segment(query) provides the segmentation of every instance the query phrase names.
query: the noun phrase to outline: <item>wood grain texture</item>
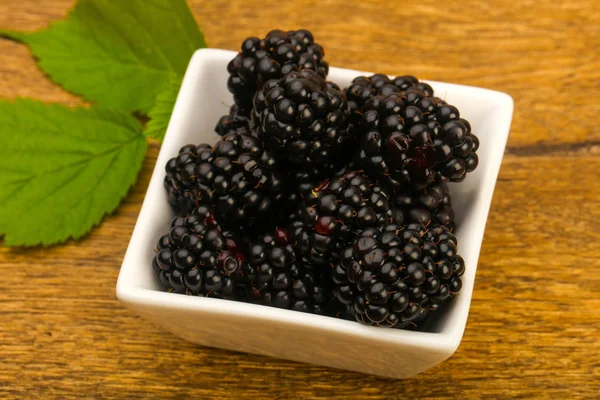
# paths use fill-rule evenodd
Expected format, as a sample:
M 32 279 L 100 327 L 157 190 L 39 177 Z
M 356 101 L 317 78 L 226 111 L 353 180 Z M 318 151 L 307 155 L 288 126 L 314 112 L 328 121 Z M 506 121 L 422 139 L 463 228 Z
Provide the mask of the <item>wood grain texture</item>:
M 194 1 L 189 2 L 212 47 L 235 49 L 244 36 L 266 33 L 272 27 L 305 27 L 314 31 L 332 65 L 396 74 L 411 73 L 423 78 L 486 87 L 510 93 L 515 99 L 515 116 L 486 231 L 468 326 L 461 347 L 450 360 L 414 378 L 396 381 L 251 355 L 204 348 L 183 342 L 124 309 L 115 298 L 115 281 L 157 155 L 158 145 L 150 146 L 140 180 L 118 210 L 84 240 L 46 249 L 13 250 L 0 247 L 0 398 L 349 398 L 597 398 L 600 386 L 600 133 L 597 120 L 600 110 L 600 10 L 595 0 L 496 2 L 464 1 L 459 5 L 430 0 L 400 2 L 396 5 L 366 1 Z M 24 46 L 0 39 L 0 97 L 24 96 L 71 105 L 81 104 L 82 100 L 61 90 L 45 78 Z M 74 0 L 0 0 L 0 29 L 35 30 L 65 15 Z

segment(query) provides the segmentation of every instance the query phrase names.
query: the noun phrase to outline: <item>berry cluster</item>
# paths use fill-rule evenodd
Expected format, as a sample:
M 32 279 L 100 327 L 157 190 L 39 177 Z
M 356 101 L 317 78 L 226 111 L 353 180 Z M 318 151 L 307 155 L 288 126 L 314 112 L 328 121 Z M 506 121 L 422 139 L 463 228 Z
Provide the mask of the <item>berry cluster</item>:
M 322 272 L 313 268 L 310 263 L 304 263 L 293 243 L 288 232 L 282 229 L 275 229 L 274 232 L 264 235 L 250 244 L 248 254 L 249 262 L 247 275 L 250 280 L 250 300 L 266 305 L 270 305 L 291 310 L 324 314 L 327 301 L 327 294 L 324 286 L 325 278 Z
M 172 220 L 170 232 L 159 239 L 153 261 L 153 267 L 163 285 L 171 291 L 210 297 L 234 299 L 239 284 L 243 284 L 243 275 L 245 263 L 245 257 L 238 244 L 217 222 L 211 208 L 204 206 L 199 206 L 192 213 L 176 217 Z
M 314 166 L 325 164 L 346 141 L 350 136 L 347 128 L 348 110 L 344 94 L 337 85 L 324 79 L 311 69 L 290 73 L 280 80 L 272 80 L 267 82 L 261 91 L 255 94 L 253 120 L 257 127 L 259 137 L 271 148 L 281 150 L 287 158 L 295 164 Z
M 230 75 L 227 84 L 229 91 L 233 94 L 234 100 L 241 110 L 242 114 L 249 115 L 252 108 L 252 103 L 255 92 L 260 89 L 269 80 L 281 78 L 293 71 L 306 70 L 313 70 L 323 77 L 327 75 L 329 68 L 328 64 L 323 60 L 324 50 L 319 44 L 315 43 L 311 32 L 304 30 L 291 31 L 273 30 L 262 39 L 255 37 L 250 37 L 244 40 L 241 46 L 241 50 L 235 58 L 228 64 L 227 68 Z
M 334 263 L 333 279 L 335 284 L 334 295 L 339 302 L 347 306 L 349 311 L 357 321 L 367 324 L 402 328 L 422 319 L 431 311 L 437 310 L 444 301 L 456 295 L 462 286 L 461 277 L 465 267 L 463 259 L 457 255 L 457 239 L 447 228 L 440 226 L 429 230 L 420 224 L 411 224 L 407 226 L 389 224 L 363 231 L 358 238 L 342 251 Z
M 273 209 L 281 203 L 285 191 L 283 174 L 276 158 L 268 151 L 263 149 L 262 143 L 253 136 L 228 133 L 213 146 L 207 144 L 187 145 L 181 148 L 178 155 L 167 162 L 165 184 L 171 205 L 178 212 L 189 212 L 199 205 L 213 206 L 221 220 L 248 227 L 262 223 L 272 216 Z
M 410 329 L 461 291 L 465 263 L 458 252 L 454 215 L 449 184 L 462 181 L 477 166 L 479 141 L 457 108 L 434 96 L 433 87 L 409 75 L 392 78 L 381 74 L 357 77 L 346 90 L 327 80 L 328 64 L 323 60 L 324 50 L 307 30 L 287 31 L 273 30 L 263 40 L 253 36 L 243 41 L 241 51 L 228 65 L 228 87 L 235 101 L 228 114 L 219 118 L 215 130 L 220 137 L 216 144 L 185 145 L 166 165 L 165 187 L 169 201 L 176 215 L 168 232 L 159 239 L 152 267 L 163 286 L 172 292 L 221 298 L 353 320 L 369 325 Z
M 388 184 L 391 190 L 396 193 L 414 188 L 424 188 L 436 181 L 460 182 L 477 167 L 478 159 L 476 152 L 479 146 L 478 138 L 472 134 L 470 124 L 460 116 L 457 108 L 434 96 L 431 87 L 411 76 L 398 77 L 392 80 L 375 75 L 370 78 L 357 77 L 345 93 L 354 99 L 350 104 L 353 112 L 352 129 L 358 137 L 360 143 L 356 158 L 357 164 Z

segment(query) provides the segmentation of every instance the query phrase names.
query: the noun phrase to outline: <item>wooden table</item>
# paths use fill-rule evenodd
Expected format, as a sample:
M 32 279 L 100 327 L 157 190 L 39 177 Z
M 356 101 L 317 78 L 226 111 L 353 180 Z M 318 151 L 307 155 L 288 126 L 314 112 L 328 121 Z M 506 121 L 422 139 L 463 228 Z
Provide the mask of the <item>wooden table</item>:
M 275 27 L 305 27 L 314 31 L 332 65 L 395 74 L 414 74 L 421 78 L 485 87 L 510 93 L 515 100 L 515 116 L 485 235 L 468 326 L 461 347 L 450 360 L 410 380 L 397 381 L 262 357 L 204 348 L 181 341 L 123 308 L 115 298 L 115 284 L 123 256 L 160 146 L 151 144 L 140 180 L 118 210 L 85 239 L 62 246 L 22 250 L 0 249 L 0 398 L 275 398 L 510 398 L 598 398 L 600 389 L 600 54 L 600 8 L 596 0 L 463 2 L 459 5 L 431 0 L 399 3 L 395 6 L 363 1 L 284 2 L 272 0 L 189 2 L 212 47 L 235 49 L 245 36 L 263 34 Z M 22 96 L 73 105 L 82 103 L 43 77 L 25 46 L 0 39 L 0 98 Z M 31 31 L 65 15 L 74 0 L 0 0 L 0 27 Z

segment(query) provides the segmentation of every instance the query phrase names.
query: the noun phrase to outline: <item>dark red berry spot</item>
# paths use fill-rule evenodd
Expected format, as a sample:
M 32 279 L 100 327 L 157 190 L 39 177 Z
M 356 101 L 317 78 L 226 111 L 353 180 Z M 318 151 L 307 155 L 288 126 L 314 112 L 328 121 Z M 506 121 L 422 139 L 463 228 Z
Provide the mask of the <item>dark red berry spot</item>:
M 289 243 L 289 234 L 287 230 L 283 229 L 276 228 L 275 233 L 276 239 L 279 244 L 284 245 Z
M 416 166 L 420 168 L 429 168 L 435 164 L 436 157 L 435 150 L 431 147 L 416 147 L 412 153 L 411 158 L 411 163 Z
M 335 230 L 336 226 L 336 222 L 333 218 L 328 216 L 324 216 L 324 217 L 319 218 L 317 222 L 314 227 L 314 230 L 319 234 L 324 235 L 328 235 L 332 234 Z
M 232 251 L 236 251 L 238 248 L 236 241 L 231 238 L 226 238 L 226 248 Z
M 245 260 L 245 256 L 243 252 L 239 251 L 238 250 L 235 254 L 235 258 L 237 259 L 238 263 L 242 264 Z

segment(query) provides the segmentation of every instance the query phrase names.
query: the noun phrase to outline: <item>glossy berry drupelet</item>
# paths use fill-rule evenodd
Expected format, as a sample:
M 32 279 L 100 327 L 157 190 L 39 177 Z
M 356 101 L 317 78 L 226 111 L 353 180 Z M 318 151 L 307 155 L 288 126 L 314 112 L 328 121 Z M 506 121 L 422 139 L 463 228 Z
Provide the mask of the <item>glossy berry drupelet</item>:
M 335 301 L 346 307 L 358 322 L 370 325 L 403 328 L 408 327 L 425 318 L 429 312 L 437 310 L 443 303 L 456 295 L 462 287 L 461 277 L 465 268 L 464 260 L 457 254 L 457 239 L 447 228 L 440 226 L 429 230 L 420 224 L 412 224 L 405 226 L 391 224 L 363 231 L 360 236 L 340 253 L 339 257 L 333 264 L 334 295 Z
M 205 206 L 200 206 L 187 215 L 173 218 L 169 233 L 161 237 L 158 242 L 155 256 L 153 260 L 153 268 L 163 285 L 170 291 L 192 295 L 231 299 L 243 297 L 245 280 L 243 274 L 245 267 L 245 257 L 235 240 L 227 233 L 222 231 L 221 227 L 218 223 L 212 210 Z
M 253 125 L 250 118 L 241 113 L 237 105 L 233 105 L 227 115 L 223 115 L 219 120 L 215 128 L 215 132 L 220 136 L 225 136 L 231 133 L 234 133 L 240 135 L 253 135 Z
M 406 225 L 412 223 L 418 223 L 430 228 L 439 225 L 445 226 L 452 231 L 455 226 L 454 221 L 455 215 L 452 207 L 449 189 L 447 183 L 434 183 L 423 189 L 401 191 L 394 196 L 394 222 L 401 225 Z
M 260 141 L 254 137 L 229 133 L 213 146 L 206 144 L 183 146 L 176 157 L 169 160 L 166 166 L 165 186 L 168 193 L 170 202 L 176 211 L 184 213 L 190 211 L 198 205 L 208 205 L 215 208 L 219 220 L 234 227 L 248 227 L 256 224 L 265 225 L 272 215 L 273 209 L 282 201 L 285 192 L 283 175 L 276 159 L 270 152 L 264 150 Z
M 260 237 L 250 245 L 248 256 L 247 275 L 250 281 L 250 300 L 266 305 L 298 311 L 322 314 L 324 313 L 328 297 L 324 284 L 325 278 L 322 273 L 305 264 L 294 247 L 289 234 L 287 230 L 277 229 L 275 231 Z
M 393 214 L 391 204 L 391 200 L 386 190 L 372 181 L 362 172 L 353 171 L 322 182 L 308 193 L 304 195 L 303 204 L 292 224 L 292 234 L 297 248 L 301 249 L 303 255 L 311 262 L 317 265 L 328 265 L 330 261 L 345 244 L 354 239 L 356 233 L 366 228 L 378 226 L 392 221 Z
M 230 75 L 228 81 L 228 89 L 233 94 L 235 102 L 243 113 L 248 114 L 252 108 L 252 100 L 256 91 L 261 89 L 268 80 L 281 78 L 291 72 L 306 69 L 314 71 L 324 78 L 327 76 L 329 65 L 323 60 L 324 50 L 319 44 L 315 43 L 312 33 L 306 30 L 289 31 L 273 30 L 265 38 L 251 37 L 245 39 L 237 56 L 229 63 L 227 68 Z
M 280 80 L 273 80 L 266 83 L 262 91 L 258 92 L 254 99 L 253 119 L 260 138 L 264 141 L 267 148 L 282 153 L 285 158 L 296 165 L 314 167 L 329 163 L 336 158 L 350 136 L 347 123 L 348 113 L 345 96 L 336 84 L 325 81 L 316 71 L 305 70 L 290 73 Z

